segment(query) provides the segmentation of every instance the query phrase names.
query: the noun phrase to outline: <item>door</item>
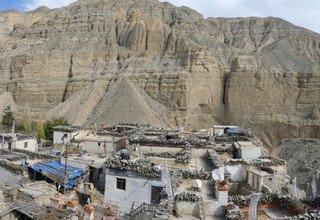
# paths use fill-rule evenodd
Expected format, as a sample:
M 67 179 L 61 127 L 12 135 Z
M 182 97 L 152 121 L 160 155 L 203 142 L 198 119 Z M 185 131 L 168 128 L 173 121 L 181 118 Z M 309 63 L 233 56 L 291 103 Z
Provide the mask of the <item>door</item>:
M 151 204 L 158 205 L 156 204 L 160 204 L 161 197 L 161 193 L 163 189 L 163 187 L 151 186 Z
M 8 142 L 8 150 L 11 151 L 12 149 L 12 143 L 10 142 Z

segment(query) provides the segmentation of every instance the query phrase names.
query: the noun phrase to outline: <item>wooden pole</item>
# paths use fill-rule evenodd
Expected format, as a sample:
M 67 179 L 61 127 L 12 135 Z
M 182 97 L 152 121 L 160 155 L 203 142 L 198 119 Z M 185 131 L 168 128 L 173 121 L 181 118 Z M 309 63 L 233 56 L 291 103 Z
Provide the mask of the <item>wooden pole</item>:
M 67 161 L 68 153 L 67 148 L 68 150 L 68 144 L 66 144 L 65 151 L 65 169 L 64 184 L 64 195 L 66 192 L 66 188 L 68 176 L 67 175 Z

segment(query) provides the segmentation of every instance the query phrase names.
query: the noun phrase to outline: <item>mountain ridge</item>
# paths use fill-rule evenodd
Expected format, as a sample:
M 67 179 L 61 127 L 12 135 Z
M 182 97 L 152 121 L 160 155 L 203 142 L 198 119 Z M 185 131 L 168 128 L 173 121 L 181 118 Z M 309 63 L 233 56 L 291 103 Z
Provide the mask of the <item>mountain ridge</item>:
M 176 7 L 169 3 L 161 3 L 156 0 L 128 1 L 102 0 L 82 0 L 65 7 L 51 10 L 36 10 L 26 13 L 0 13 L 0 75 L 3 79 L 0 85 L 0 93 L 10 92 L 19 107 L 30 106 L 37 113 L 42 114 L 58 105 L 68 105 L 69 99 L 80 99 L 72 94 L 96 92 L 101 95 L 102 90 L 93 89 L 94 85 L 108 85 L 117 77 L 124 75 L 133 83 L 138 85 L 153 99 L 170 110 L 167 124 L 183 126 L 194 129 L 210 126 L 215 123 L 224 123 L 241 124 L 255 128 L 266 141 L 273 144 L 290 134 L 284 128 L 294 127 L 295 132 L 290 133 L 294 137 L 320 137 L 318 119 L 311 116 L 320 103 L 320 35 L 316 33 L 294 25 L 282 19 L 270 17 L 264 18 L 204 18 L 200 13 L 186 7 Z M 271 127 L 280 123 L 284 129 L 266 132 Z M 94 109 L 95 105 L 87 108 Z

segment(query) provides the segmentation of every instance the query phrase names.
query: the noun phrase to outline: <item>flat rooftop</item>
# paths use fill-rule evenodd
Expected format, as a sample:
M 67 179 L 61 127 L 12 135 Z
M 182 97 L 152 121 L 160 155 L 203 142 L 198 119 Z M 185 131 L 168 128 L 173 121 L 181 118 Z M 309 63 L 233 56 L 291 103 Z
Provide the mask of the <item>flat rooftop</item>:
M 86 141 L 99 142 L 103 143 L 104 142 L 110 143 L 114 141 L 116 141 L 120 139 L 119 137 L 115 137 L 111 135 L 95 135 L 91 133 L 87 134 L 82 134 L 75 137 L 75 140 L 78 141 Z
M 68 160 L 71 161 L 79 162 L 84 163 L 90 166 L 95 168 L 99 168 L 103 167 L 103 166 L 107 160 L 107 158 L 102 158 L 94 154 L 87 154 L 89 153 L 81 155 L 76 155 L 68 156 Z

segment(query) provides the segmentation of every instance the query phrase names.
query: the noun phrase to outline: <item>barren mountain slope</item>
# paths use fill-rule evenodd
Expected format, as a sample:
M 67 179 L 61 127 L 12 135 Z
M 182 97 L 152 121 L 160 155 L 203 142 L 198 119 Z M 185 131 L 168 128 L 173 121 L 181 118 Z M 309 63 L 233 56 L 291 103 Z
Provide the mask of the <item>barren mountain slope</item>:
M 317 172 L 319 172 L 320 154 L 320 144 L 319 140 L 313 139 L 294 139 L 296 140 L 289 139 L 285 139 L 280 142 L 279 148 L 279 156 L 288 162 L 288 174 L 293 177 L 297 177 L 299 184 L 299 188 L 306 191 L 307 195 L 312 196 L 312 192 L 310 184 L 312 181 L 313 175 L 317 175 Z
M 91 102 L 86 102 L 81 124 L 85 123 L 100 101 L 108 99 L 109 84 L 116 77 L 125 75 L 131 83 L 137 84 L 152 98 L 171 111 L 165 124 L 177 124 L 191 128 L 207 127 L 215 123 L 225 123 L 242 124 L 255 128 L 266 143 L 274 144 L 284 137 L 320 137 L 318 108 L 320 103 L 320 35 L 299 27 L 277 18 L 237 18 L 233 19 L 211 18 L 205 19 L 198 13 L 186 7 L 178 8 L 168 3 L 161 3 L 155 0 L 81 0 L 69 6 L 53 10 L 42 8 L 28 13 L 8 12 L 0 13 L 0 33 L 0 94 L 7 91 L 12 94 L 16 103 L 21 106 L 29 106 L 44 112 L 58 105 L 63 110 L 59 113 L 73 121 L 77 119 L 68 108 L 78 109 L 83 104 L 78 93 Z M 154 117 L 161 118 L 158 113 L 153 112 Z

